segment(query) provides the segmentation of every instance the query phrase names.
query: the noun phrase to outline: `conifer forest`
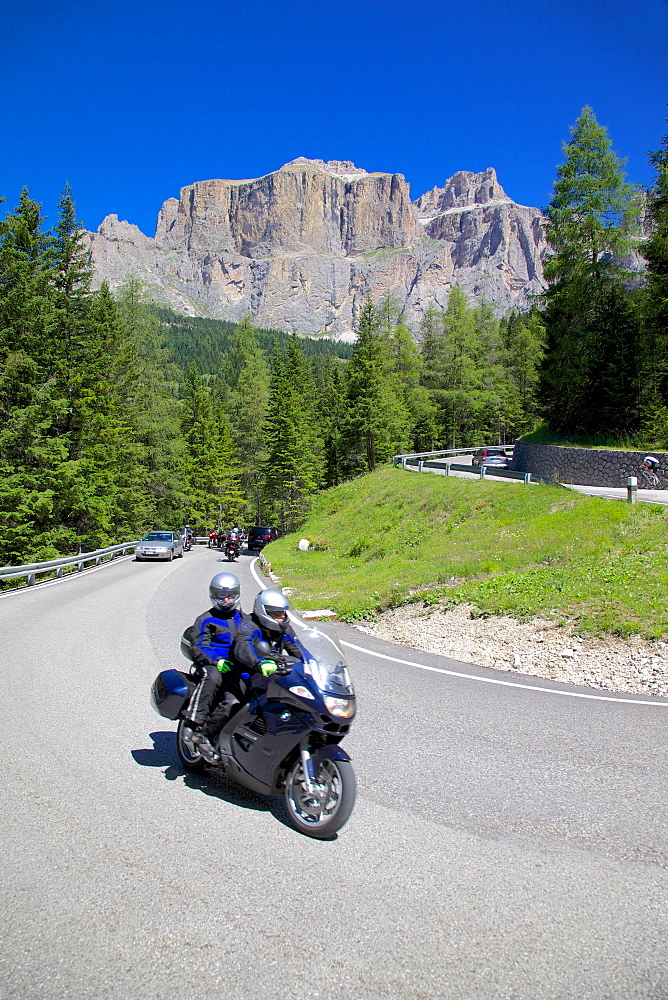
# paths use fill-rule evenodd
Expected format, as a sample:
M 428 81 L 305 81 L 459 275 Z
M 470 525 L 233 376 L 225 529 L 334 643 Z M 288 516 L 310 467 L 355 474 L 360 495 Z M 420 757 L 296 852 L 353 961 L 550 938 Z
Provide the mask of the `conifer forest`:
M 0 226 L 0 565 L 47 559 L 137 538 L 152 526 L 176 530 L 188 521 L 198 534 L 229 523 L 274 524 L 287 531 L 300 525 L 314 492 L 371 470 L 397 453 L 511 442 L 542 424 L 545 432 L 575 441 L 582 438 L 645 442 L 668 447 L 668 139 L 651 157 L 657 181 L 648 193 L 626 183 L 622 164 L 590 108 L 585 108 L 572 130 L 545 214 L 552 254 L 546 264 L 547 289 L 528 312 L 498 316 L 486 302 L 470 303 L 459 288 L 452 288 L 446 307 L 427 312 L 419 329 L 409 330 L 393 297 L 363 304 L 354 345 L 255 328 L 249 318 L 237 324 L 179 316 L 146 300 L 141 283 L 133 278 L 112 295 L 107 286 L 92 290 L 92 271 L 71 190 L 63 190 L 56 226 L 46 231 L 40 208 L 25 189 Z

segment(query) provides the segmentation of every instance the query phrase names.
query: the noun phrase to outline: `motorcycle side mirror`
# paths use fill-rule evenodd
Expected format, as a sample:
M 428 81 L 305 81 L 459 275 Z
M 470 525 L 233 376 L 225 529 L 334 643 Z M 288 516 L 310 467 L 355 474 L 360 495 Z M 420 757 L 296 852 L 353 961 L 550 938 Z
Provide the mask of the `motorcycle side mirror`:
M 264 657 L 268 657 L 272 652 L 270 644 L 265 640 L 259 640 L 255 642 L 255 650 L 258 656 Z

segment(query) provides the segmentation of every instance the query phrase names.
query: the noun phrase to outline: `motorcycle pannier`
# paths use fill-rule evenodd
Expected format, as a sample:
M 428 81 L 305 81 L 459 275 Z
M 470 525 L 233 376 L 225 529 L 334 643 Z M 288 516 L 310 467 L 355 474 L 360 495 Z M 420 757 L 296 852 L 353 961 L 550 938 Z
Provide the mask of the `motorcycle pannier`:
M 188 701 L 194 689 L 192 681 L 184 673 L 170 669 L 159 673 L 151 688 L 151 704 L 158 714 L 168 719 L 176 720 Z

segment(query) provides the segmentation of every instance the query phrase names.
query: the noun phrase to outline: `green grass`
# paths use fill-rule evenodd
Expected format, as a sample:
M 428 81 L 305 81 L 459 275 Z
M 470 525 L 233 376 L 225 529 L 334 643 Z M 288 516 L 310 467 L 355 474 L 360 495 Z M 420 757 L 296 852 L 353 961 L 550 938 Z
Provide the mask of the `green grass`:
M 604 435 L 583 436 L 573 435 L 566 437 L 553 434 L 544 423 L 533 431 L 523 435 L 520 440 L 529 443 L 548 444 L 566 447 L 593 448 L 610 450 L 639 451 L 666 450 L 666 441 L 662 437 L 651 440 L 644 438 L 639 434 L 613 437 Z
M 668 633 L 668 510 L 662 506 L 627 503 L 583 496 L 558 485 L 520 485 L 442 477 L 387 468 L 319 494 L 309 519 L 297 533 L 280 538 L 264 551 L 282 584 L 291 587 L 298 609 L 330 608 L 346 620 L 360 619 L 410 600 L 446 604 L 473 603 L 481 615 L 505 613 L 521 618 L 541 614 L 575 621 L 580 633 L 634 635 L 658 638 Z M 318 547 L 313 551 L 299 552 L 296 541 L 305 536 Z

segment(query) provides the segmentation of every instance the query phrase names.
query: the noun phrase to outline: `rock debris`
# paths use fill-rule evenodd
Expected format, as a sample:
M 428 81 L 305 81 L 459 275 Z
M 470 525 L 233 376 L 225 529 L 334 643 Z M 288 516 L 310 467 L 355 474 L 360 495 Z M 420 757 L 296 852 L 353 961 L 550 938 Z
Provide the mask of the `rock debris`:
M 382 613 L 373 623 L 356 626 L 362 631 L 421 650 L 446 656 L 458 661 L 605 690 L 668 697 L 668 644 L 660 641 L 647 641 L 635 635 L 627 639 L 611 637 L 582 637 L 575 634 L 574 623 L 561 624 L 541 617 L 523 622 L 507 616 L 473 617 L 471 605 L 462 605 L 450 610 L 425 608 L 419 603 Z

